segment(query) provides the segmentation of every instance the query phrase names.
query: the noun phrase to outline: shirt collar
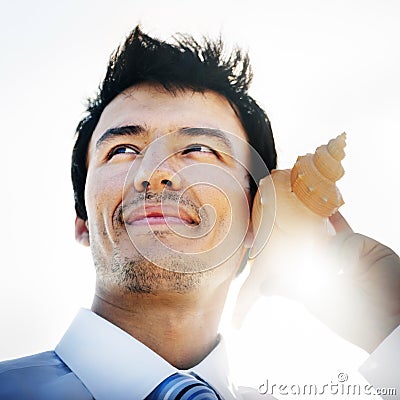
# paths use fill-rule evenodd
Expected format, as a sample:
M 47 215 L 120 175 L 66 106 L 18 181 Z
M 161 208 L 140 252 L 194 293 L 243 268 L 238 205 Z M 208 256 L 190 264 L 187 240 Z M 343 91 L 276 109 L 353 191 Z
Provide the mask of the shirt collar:
M 219 342 L 209 355 L 198 364 L 190 370 L 207 382 L 226 400 L 231 399 L 235 399 L 238 397 L 237 388 L 232 383 L 229 376 L 229 365 L 225 342 L 221 336 Z
M 178 370 L 157 354 L 121 329 L 89 310 L 81 309 L 55 350 L 57 354 L 82 382 L 97 400 L 103 400 L 113 398 L 121 400 L 143 399 L 160 383 Z M 225 344 L 221 340 L 211 353 L 190 371 L 194 372 L 217 390 L 227 400 L 236 398 L 235 389 L 231 384 L 228 377 L 228 365 Z

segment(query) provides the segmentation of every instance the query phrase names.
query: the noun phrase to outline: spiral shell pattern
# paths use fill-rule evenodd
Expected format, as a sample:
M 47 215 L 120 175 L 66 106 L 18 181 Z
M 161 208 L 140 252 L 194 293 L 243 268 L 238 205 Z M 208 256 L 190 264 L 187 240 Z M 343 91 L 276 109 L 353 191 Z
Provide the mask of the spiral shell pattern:
M 328 145 L 323 145 L 317 148 L 314 154 L 307 154 L 304 156 L 299 156 L 291 171 L 291 186 L 292 190 L 304 205 L 317 214 L 323 217 L 328 217 L 335 213 L 344 202 L 339 190 L 336 185 L 336 181 L 340 179 L 344 174 L 344 170 L 341 163 L 345 155 L 344 148 L 346 145 L 346 134 L 344 133 L 329 141 Z

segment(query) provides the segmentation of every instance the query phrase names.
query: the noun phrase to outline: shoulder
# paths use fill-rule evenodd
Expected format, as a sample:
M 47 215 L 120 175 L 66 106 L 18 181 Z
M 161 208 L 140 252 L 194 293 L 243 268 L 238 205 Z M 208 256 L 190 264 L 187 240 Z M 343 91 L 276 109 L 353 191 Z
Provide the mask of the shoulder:
M 54 351 L 45 352 L 33 355 L 15 359 L 0 362 L 0 376 L 5 373 L 9 371 L 21 370 L 22 369 L 29 368 L 54 366 L 63 364 Z
M 21 358 L 0 362 L 0 400 L 27 399 L 49 399 L 55 394 L 67 392 L 74 395 L 76 399 L 91 399 L 91 396 L 87 397 L 82 396 L 78 393 L 89 394 L 81 382 L 53 351 L 41 353 Z M 61 399 L 62 397 L 56 397 Z

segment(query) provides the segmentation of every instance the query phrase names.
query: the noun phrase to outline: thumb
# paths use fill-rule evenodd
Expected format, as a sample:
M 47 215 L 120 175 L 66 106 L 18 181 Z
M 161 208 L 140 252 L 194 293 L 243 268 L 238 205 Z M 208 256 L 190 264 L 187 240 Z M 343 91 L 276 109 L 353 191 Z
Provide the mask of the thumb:
M 338 233 L 346 233 L 353 232 L 352 228 L 343 216 L 338 210 L 336 213 L 329 217 L 329 220 L 333 226 L 337 234 Z

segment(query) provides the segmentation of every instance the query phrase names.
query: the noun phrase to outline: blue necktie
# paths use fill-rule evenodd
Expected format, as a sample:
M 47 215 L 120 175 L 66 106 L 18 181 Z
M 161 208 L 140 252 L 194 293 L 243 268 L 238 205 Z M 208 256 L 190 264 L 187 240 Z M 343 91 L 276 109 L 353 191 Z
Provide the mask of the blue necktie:
M 204 382 L 191 375 L 187 374 L 175 373 L 166 379 L 150 393 L 146 400 L 219 400 L 221 399 L 211 387 Z

